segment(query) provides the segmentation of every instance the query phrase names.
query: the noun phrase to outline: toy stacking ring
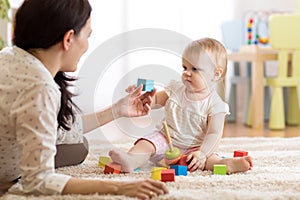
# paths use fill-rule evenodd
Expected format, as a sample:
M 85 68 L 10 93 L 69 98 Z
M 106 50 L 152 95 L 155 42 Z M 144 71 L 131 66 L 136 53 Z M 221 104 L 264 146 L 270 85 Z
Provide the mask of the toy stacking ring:
M 178 148 L 174 147 L 173 146 L 170 136 L 167 125 L 165 121 L 163 121 L 163 126 L 166 136 L 167 141 L 169 146 L 169 151 L 168 149 L 165 153 L 166 158 L 171 160 L 172 159 L 178 158 L 180 155 L 180 150 Z

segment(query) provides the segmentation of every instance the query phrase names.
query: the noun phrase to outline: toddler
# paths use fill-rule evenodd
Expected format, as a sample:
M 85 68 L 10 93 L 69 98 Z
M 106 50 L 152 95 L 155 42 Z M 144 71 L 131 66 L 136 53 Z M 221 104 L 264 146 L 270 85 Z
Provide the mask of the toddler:
M 222 158 L 216 152 L 223 132 L 225 117 L 229 112 L 229 107 L 224 101 L 224 79 L 227 67 L 227 55 L 226 50 L 222 44 L 215 39 L 207 38 L 203 38 L 189 43 L 182 54 L 182 81 L 173 81 L 162 91 L 157 92 L 154 100 L 151 106 L 155 108 L 163 106 L 165 113 L 165 120 L 168 126 L 169 132 L 174 146 L 180 149 L 181 153 L 187 155 L 188 168 L 191 172 L 197 170 L 213 170 L 213 164 L 225 164 L 227 168 L 227 173 L 244 172 L 251 169 L 253 165 L 251 156 L 228 158 Z M 151 135 L 137 140 L 134 145 L 127 153 L 116 150 L 111 150 L 109 154 L 114 162 L 122 165 L 123 172 L 132 172 L 135 168 L 143 166 L 149 161 L 157 162 L 164 158 L 165 153 L 168 148 L 168 144 L 161 124 L 159 129 Z

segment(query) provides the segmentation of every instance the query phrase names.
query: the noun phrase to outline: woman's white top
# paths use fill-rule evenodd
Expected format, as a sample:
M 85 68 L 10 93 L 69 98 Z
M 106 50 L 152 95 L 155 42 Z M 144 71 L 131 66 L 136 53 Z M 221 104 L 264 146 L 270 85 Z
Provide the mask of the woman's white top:
M 54 157 L 56 153 L 56 144 L 61 143 L 77 143 L 82 141 L 82 124 L 80 116 L 76 118 L 76 125 L 69 134 L 65 131 L 57 131 L 58 126 L 57 117 L 60 106 L 61 91 L 59 87 L 55 82 L 52 76 L 45 66 L 36 58 L 27 52 L 15 46 L 3 49 L 0 53 L 0 182 L 9 182 L 14 180 L 21 176 L 21 181 L 24 192 L 28 193 L 43 194 L 54 194 L 61 193 L 70 176 L 56 173 L 54 167 Z

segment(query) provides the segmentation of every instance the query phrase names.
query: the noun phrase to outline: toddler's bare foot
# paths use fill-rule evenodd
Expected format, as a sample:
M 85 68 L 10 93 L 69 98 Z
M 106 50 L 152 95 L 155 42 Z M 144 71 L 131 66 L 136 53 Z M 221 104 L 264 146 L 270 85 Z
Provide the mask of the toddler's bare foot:
M 232 174 L 230 173 L 245 172 L 249 170 L 253 167 L 252 157 L 250 156 L 246 156 L 242 157 L 237 157 L 224 159 L 226 160 L 227 169 L 227 173 Z
M 120 164 L 122 167 L 122 172 L 133 172 L 134 170 L 135 169 L 142 166 L 142 165 L 146 164 L 150 157 L 150 155 L 146 154 L 137 154 L 127 153 L 120 151 L 115 150 L 111 150 L 109 153 L 109 155 L 115 163 Z

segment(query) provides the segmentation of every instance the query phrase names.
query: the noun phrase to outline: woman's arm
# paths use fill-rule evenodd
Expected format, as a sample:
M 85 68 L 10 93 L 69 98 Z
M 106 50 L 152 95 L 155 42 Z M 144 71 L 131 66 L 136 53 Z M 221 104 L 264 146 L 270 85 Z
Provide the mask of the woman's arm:
M 82 116 L 83 130 L 84 133 L 88 132 L 97 128 L 118 118 L 123 117 L 136 117 L 146 115 L 150 112 L 151 108 L 150 105 L 152 104 L 154 95 L 155 95 L 156 91 L 155 89 L 151 92 L 142 93 L 142 84 L 132 92 L 123 98 L 113 105 L 101 111 L 95 113 L 84 115 Z
M 101 111 L 94 113 L 83 115 L 82 116 L 82 120 L 83 132 L 86 133 L 95 129 L 101 126 L 114 120 L 113 110 L 112 107 L 109 107 Z
M 65 194 L 90 194 L 94 193 L 103 194 L 124 195 L 132 197 L 136 197 L 142 199 L 149 199 L 156 196 L 168 193 L 168 189 L 166 187 L 164 183 L 150 179 L 136 181 L 128 182 L 121 182 L 104 180 L 93 180 L 85 179 L 71 178 L 66 185 L 62 193 Z

